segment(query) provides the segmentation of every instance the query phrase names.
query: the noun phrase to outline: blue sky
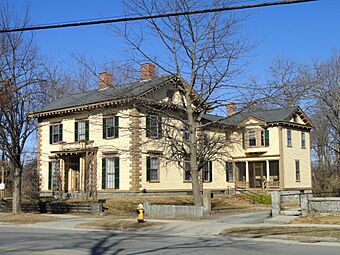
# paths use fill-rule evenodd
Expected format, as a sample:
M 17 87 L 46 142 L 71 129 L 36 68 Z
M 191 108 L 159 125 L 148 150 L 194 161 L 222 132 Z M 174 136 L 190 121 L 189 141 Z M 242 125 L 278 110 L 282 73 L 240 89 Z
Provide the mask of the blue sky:
M 244 76 L 254 75 L 260 78 L 264 77 L 273 58 L 278 57 L 286 57 L 295 59 L 300 62 L 307 63 L 315 58 L 323 59 L 329 56 L 334 49 L 340 48 L 340 1 L 332 0 L 320 0 L 316 2 L 292 5 L 269 7 L 248 11 L 251 15 L 249 19 L 244 25 L 244 31 L 252 40 L 257 42 L 257 46 L 248 55 L 249 66 L 248 71 Z M 114 60 L 126 60 L 126 55 L 121 51 L 124 47 L 122 40 L 112 35 L 105 25 L 39 31 L 35 32 L 36 41 L 43 55 L 56 61 L 66 66 L 71 62 L 71 53 L 78 53 L 101 63 Z M 16 8 L 21 9 L 27 1 L 30 7 L 31 19 L 31 24 L 41 24 L 88 19 L 119 16 L 123 16 L 122 0 L 60 0 L 56 1 L 48 0 L 13 0 Z M 253 3 L 262 1 L 243 1 L 243 3 Z

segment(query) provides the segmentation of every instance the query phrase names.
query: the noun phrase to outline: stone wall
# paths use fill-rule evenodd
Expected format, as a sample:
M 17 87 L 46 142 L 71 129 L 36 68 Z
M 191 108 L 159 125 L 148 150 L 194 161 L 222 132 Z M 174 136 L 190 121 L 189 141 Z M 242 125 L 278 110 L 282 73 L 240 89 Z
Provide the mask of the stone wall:
M 336 214 L 340 214 L 340 197 L 328 197 L 326 198 L 309 198 L 308 201 L 308 212 L 317 214 L 324 213 Z
M 29 212 L 52 213 L 60 214 L 67 213 L 83 213 L 100 214 L 103 210 L 103 203 L 96 202 L 91 204 L 91 202 L 87 203 L 83 202 L 84 203 L 56 202 L 39 202 L 37 203 L 23 203 L 21 207 L 23 212 Z M 0 203 L 0 212 L 6 212 L 11 211 L 12 205 L 11 200 L 6 203 Z
M 340 197 L 329 197 L 315 198 L 312 193 L 304 192 L 299 193 L 301 194 L 293 193 L 284 193 L 281 191 L 271 191 L 272 201 L 272 216 L 274 217 L 280 214 L 282 210 L 286 209 L 288 204 L 292 205 L 297 204 L 301 209 L 302 215 L 315 214 L 340 214 Z
M 148 203 L 144 203 L 145 214 L 146 216 L 155 217 L 163 217 L 167 218 L 172 217 L 201 217 L 205 216 L 204 210 L 204 206 L 189 206 L 167 205 L 152 205 Z

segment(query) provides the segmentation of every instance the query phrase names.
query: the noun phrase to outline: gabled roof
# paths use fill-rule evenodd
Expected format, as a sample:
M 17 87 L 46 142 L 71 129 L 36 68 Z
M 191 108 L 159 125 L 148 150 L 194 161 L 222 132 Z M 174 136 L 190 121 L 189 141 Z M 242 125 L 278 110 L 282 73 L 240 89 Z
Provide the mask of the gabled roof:
M 282 122 L 288 122 L 293 114 L 298 113 L 304 116 L 308 125 L 312 126 L 306 116 L 300 108 L 296 106 L 291 106 L 293 107 L 289 107 L 274 109 L 257 111 L 249 112 L 240 112 L 230 117 L 226 117 L 208 114 L 205 115 L 204 118 L 212 122 L 227 125 L 238 125 L 244 120 L 250 117 L 254 117 L 255 118 L 263 121 L 267 123 Z
M 152 80 L 140 81 L 135 82 L 120 86 L 111 86 L 107 88 L 83 93 L 76 94 L 59 99 L 53 102 L 48 104 L 44 107 L 36 112 L 37 113 L 47 112 L 52 111 L 74 107 L 83 106 L 91 104 L 105 102 L 120 99 L 124 99 L 136 97 L 142 95 L 150 90 L 154 89 L 164 84 L 168 81 L 172 80 L 175 76 L 165 76 L 161 77 L 158 77 Z

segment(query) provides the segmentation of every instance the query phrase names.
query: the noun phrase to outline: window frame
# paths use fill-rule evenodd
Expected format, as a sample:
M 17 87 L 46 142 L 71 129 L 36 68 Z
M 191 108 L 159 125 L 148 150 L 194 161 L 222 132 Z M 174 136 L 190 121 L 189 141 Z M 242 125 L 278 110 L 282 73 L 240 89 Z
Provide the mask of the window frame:
M 102 160 L 102 190 L 111 190 L 116 189 L 117 191 L 120 187 L 120 161 L 119 157 L 115 156 L 109 156 L 107 157 L 103 157 Z M 113 172 L 109 172 L 108 169 L 108 161 L 112 161 Z M 109 175 L 112 177 L 111 180 L 110 186 L 109 184 Z
M 257 146 L 256 131 L 257 130 L 248 130 L 247 133 L 248 146 L 251 147 L 255 147 Z M 252 136 L 249 134 L 254 134 L 254 137 L 250 137 Z M 251 142 L 252 140 L 254 143 L 253 145 Z
M 306 135 L 304 131 L 301 131 L 301 147 L 302 149 L 306 149 Z
M 80 120 L 76 120 L 75 123 L 75 131 L 74 129 L 75 135 L 75 142 L 84 141 L 89 141 L 90 130 L 89 125 L 89 120 L 87 119 L 82 119 Z M 81 130 L 80 127 L 79 123 L 84 123 L 84 130 L 84 134 L 79 132 L 82 130 L 83 128 Z M 81 136 L 84 136 L 84 139 L 80 139 Z
M 183 128 L 183 141 L 185 142 L 189 142 L 190 140 L 190 134 L 188 125 L 184 125 Z
M 292 147 L 292 130 L 291 129 L 287 129 L 287 147 Z
M 192 179 L 191 176 L 190 161 L 184 161 L 183 164 L 183 182 L 186 183 L 191 183 Z M 187 178 L 188 177 L 190 178 Z
M 213 181 L 212 174 L 212 162 L 213 161 L 209 160 L 203 165 L 202 172 L 202 179 L 204 183 L 211 183 Z M 208 176 L 208 178 L 205 177 Z
M 203 144 L 204 146 L 208 146 L 209 142 L 209 131 L 208 130 L 204 130 L 203 133 Z
M 56 176 L 55 176 L 57 171 L 55 170 L 60 170 L 60 162 L 57 160 L 51 160 L 53 161 L 49 161 L 49 167 L 48 165 L 49 170 L 48 175 L 48 190 L 53 191 L 54 191 L 55 187 L 57 183 L 56 182 Z
M 231 183 L 229 182 L 234 182 L 234 171 L 233 162 L 231 161 L 226 161 L 226 182 Z M 231 173 L 231 177 L 230 179 L 230 175 Z
M 162 137 L 162 120 L 161 116 L 149 114 L 147 114 L 146 117 L 146 137 L 153 139 L 158 139 Z
M 160 158 L 154 155 L 150 155 L 148 156 L 147 157 L 147 172 L 146 181 L 152 183 L 159 183 L 160 181 Z M 157 160 L 157 170 L 156 168 L 152 168 L 152 160 L 156 160 L 155 159 Z M 152 178 L 154 177 L 152 173 L 152 171 L 156 171 L 156 179 Z M 148 173 L 149 171 L 149 175 Z
M 300 164 L 300 160 L 296 159 L 295 162 L 295 178 L 296 182 L 301 182 L 301 171 Z
M 55 124 L 50 124 L 50 144 L 57 144 L 61 142 L 62 142 L 63 136 L 63 124 L 59 123 L 53 123 Z M 55 132 L 55 130 L 56 128 L 57 132 Z M 55 139 L 56 137 L 56 141 Z
M 103 119 L 103 138 L 106 139 L 114 139 L 119 138 L 119 116 L 115 115 L 111 116 L 105 116 Z M 108 126 L 109 122 L 108 120 L 112 121 L 112 126 Z M 110 135 L 108 134 L 113 133 Z

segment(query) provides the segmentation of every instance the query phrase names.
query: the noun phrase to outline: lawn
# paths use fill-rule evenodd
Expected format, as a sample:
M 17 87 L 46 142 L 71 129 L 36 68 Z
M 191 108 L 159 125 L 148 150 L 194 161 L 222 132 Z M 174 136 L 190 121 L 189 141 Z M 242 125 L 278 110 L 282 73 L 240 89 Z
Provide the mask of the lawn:
M 138 204 L 141 203 L 148 202 L 152 204 L 160 204 L 183 205 L 193 205 L 193 199 L 191 195 L 165 196 L 149 196 L 147 195 L 143 196 L 138 195 L 134 196 L 128 196 L 112 197 L 106 198 L 106 202 L 103 206 L 108 209 L 105 212 L 106 215 L 119 216 L 131 216 L 135 217 L 135 211 Z M 227 214 L 239 213 L 257 210 L 259 205 L 255 205 L 246 199 L 242 199 L 238 196 L 224 195 L 214 195 L 214 197 L 212 200 L 212 209 L 220 214 L 224 212 Z M 71 201 L 76 201 L 74 200 L 68 200 Z
M 32 224 L 42 222 L 56 221 L 61 219 L 58 217 L 56 217 L 47 215 L 28 213 L 23 213 L 19 215 L 13 215 L 9 213 L 0 213 L 0 222 L 4 222 L 20 224 Z
M 307 216 L 302 216 L 293 220 L 291 223 L 292 224 L 340 224 L 340 215 L 309 215 Z
M 309 237 L 320 238 L 320 241 L 324 237 L 340 239 L 340 228 L 320 227 L 303 227 L 281 226 L 274 227 L 244 227 L 228 229 L 224 230 L 223 235 L 230 235 L 240 237 L 265 238 L 295 239 L 295 237 Z

